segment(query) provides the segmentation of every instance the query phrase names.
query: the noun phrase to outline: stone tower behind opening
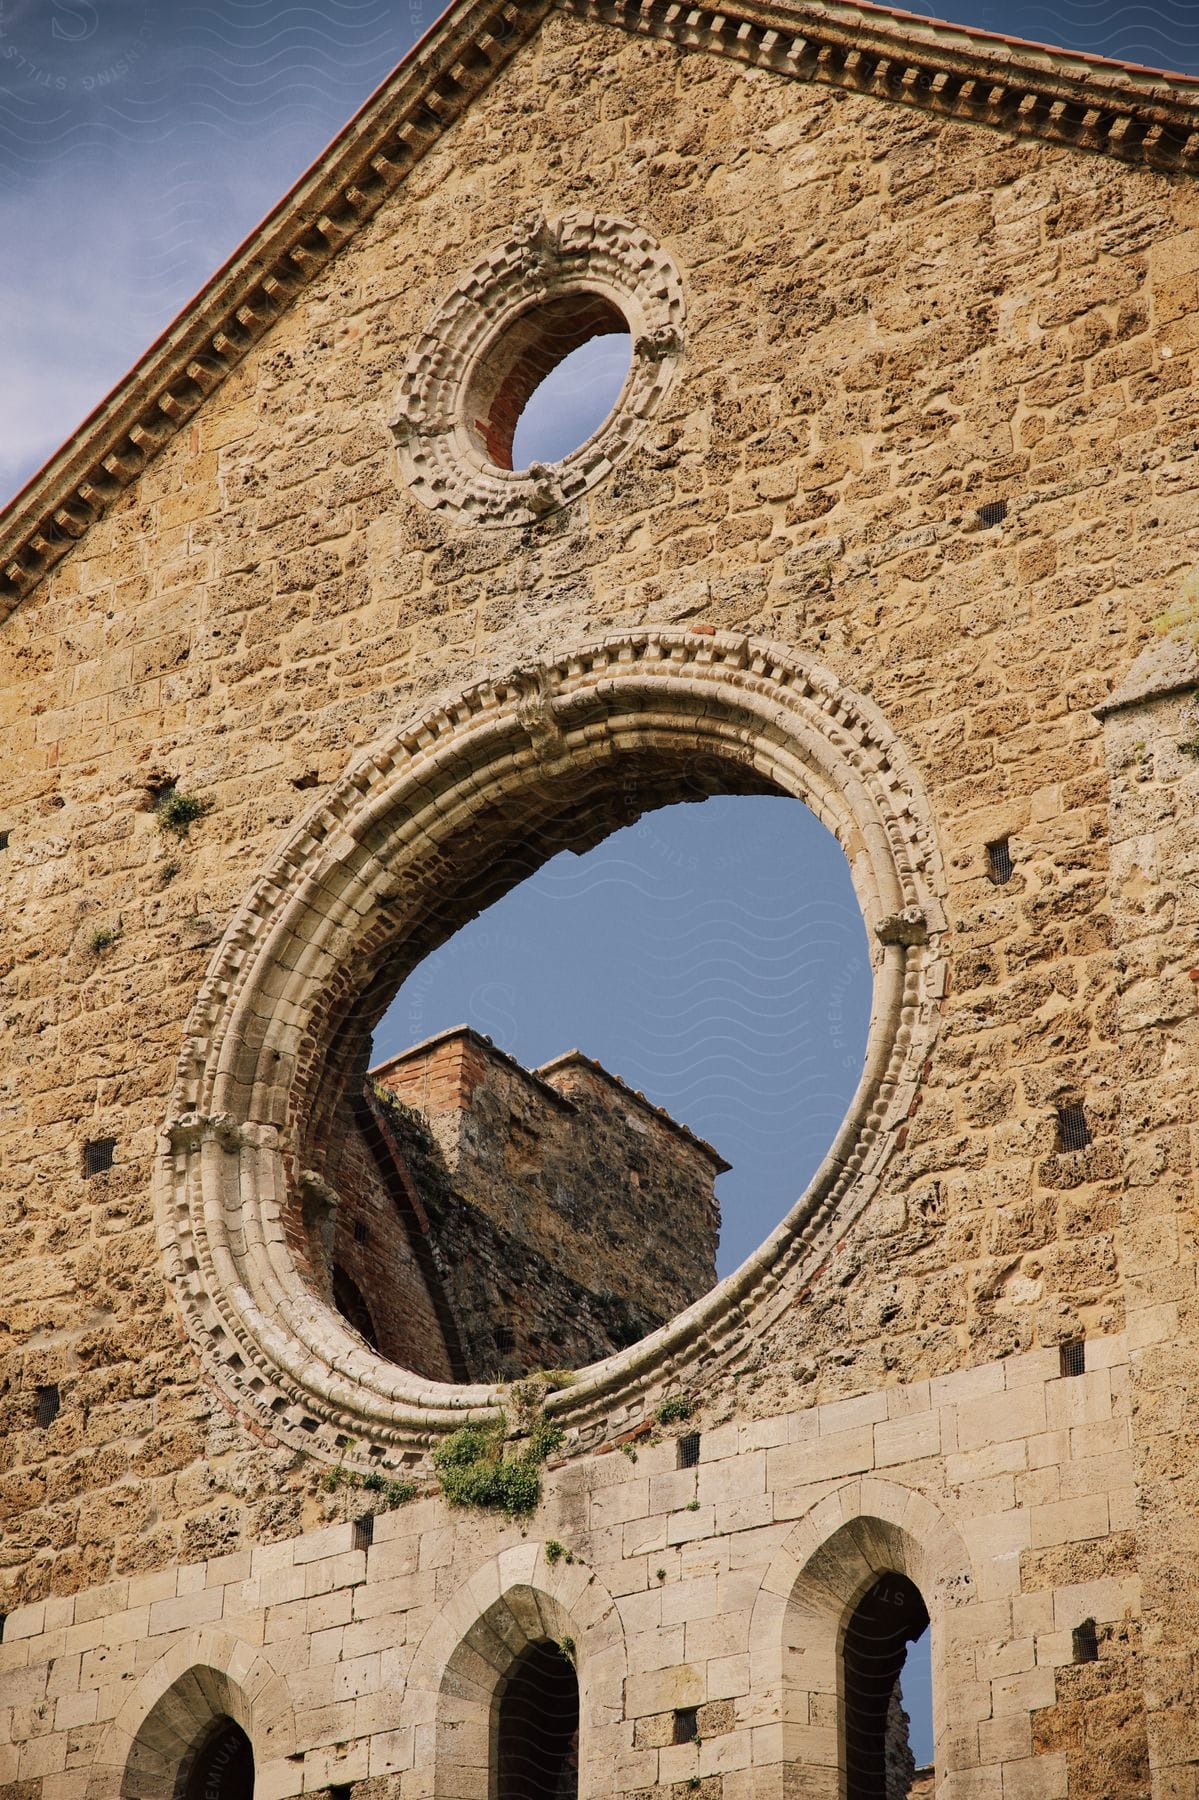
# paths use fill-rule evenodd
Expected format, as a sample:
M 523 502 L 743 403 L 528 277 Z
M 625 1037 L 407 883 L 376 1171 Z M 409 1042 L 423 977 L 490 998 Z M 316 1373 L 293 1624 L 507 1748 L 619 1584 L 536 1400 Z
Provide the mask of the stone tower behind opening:
M 713 1149 L 577 1050 L 530 1071 L 467 1027 L 448 1031 L 377 1066 L 327 1145 L 323 1171 L 335 1212 L 332 1255 L 324 1260 L 336 1305 L 340 1280 L 344 1315 L 391 1361 L 443 1380 L 513 1379 L 541 1368 L 577 1368 L 637 1342 L 708 1292 L 715 1283 L 720 1216 L 712 1182 L 728 1166 Z

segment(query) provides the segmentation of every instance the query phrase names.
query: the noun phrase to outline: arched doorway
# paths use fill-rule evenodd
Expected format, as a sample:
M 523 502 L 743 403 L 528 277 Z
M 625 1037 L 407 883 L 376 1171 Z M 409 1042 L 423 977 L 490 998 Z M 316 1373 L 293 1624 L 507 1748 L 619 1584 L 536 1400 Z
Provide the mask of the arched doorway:
M 907 1576 L 890 1570 L 877 1579 L 862 1597 L 848 1621 L 843 1638 L 845 1800 L 907 1800 L 914 1767 L 899 1696 L 899 1681 L 909 1646 L 929 1628 L 929 1616 L 919 1589 Z
M 255 1781 L 255 1760 L 251 1731 L 260 1739 L 260 1725 L 254 1724 L 251 1704 L 242 1685 L 221 1668 L 203 1659 L 189 1665 L 159 1693 L 155 1702 L 131 1731 L 132 1741 L 119 1778 L 120 1800 L 252 1800 Z
M 496 1800 L 578 1800 L 578 1769 L 579 1686 L 573 1661 L 557 1643 L 548 1640 L 530 1645 L 516 1661 L 499 1696 L 496 1741 Z
M 582 1560 L 548 1553 L 552 1548 L 525 1542 L 510 1546 L 474 1572 L 431 1623 L 417 1648 L 408 1675 L 400 1721 L 428 1746 L 422 1766 L 431 1772 L 431 1800 L 500 1800 L 576 1800 L 576 1795 L 608 1792 L 623 1706 L 623 1686 L 628 1670 L 622 1623 L 613 1596 Z M 530 1778 L 517 1746 L 541 1742 L 540 1769 Z M 480 1610 L 479 1591 L 498 1584 L 498 1597 Z
M 249 1737 L 232 1718 L 218 1718 L 181 1771 L 176 1790 L 179 1800 L 252 1800 L 254 1788 L 254 1759 Z

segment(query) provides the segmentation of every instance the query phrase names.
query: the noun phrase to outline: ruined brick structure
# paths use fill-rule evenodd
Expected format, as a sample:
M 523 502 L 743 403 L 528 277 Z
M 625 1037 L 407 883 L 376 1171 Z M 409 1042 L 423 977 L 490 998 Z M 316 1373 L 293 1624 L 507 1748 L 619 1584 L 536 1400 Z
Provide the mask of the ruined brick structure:
M 898 1631 L 931 1617 L 938 1800 L 1194 1800 L 1199 1791 L 1195 1232 L 1199 735 L 1199 91 L 1193 83 L 834 0 L 707 10 L 613 0 L 462 0 L 0 522 L 0 918 L 3 1474 L 0 1796 L 12 1800 L 230 1793 L 253 1759 L 256 1797 L 490 1797 L 544 1695 L 555 1781 L 593 1799 L 864 1800 L 885 1723 L 845 1647 L 894 1592 Z M 699 1301 L 554 1391 L 471 1377 L 399 1201 L 387 1265 L 427 1300 L 376 1353 L 333 1304 L 340 1198 L 328 1162 L 339 1132 L 386 1156 L 387 1102 L 359 1106 L 372 1026 L 420 957 L 549 856 L 679 796 L 782 792 L 810 805 L 844 846 L 874 948 L 874 1016 L 861 1088 L 819 1174 L 762 1250 Z M 540 368 L 617 313 L 634 343 L 628 383 L 608 422 L 561 464 L 512 469 L 510 426 Z M 503 1414 L 513 1447 L 554 1444 L 531 1515 L 449 1505 L 431 1459 Z
M 512 1379 L 544 1367 L 577 1368 L 636 1342 L 708 1292 L 715 1282 L 719 1213 L 712 1182 L 728 1165 L 708 1146 L 577 1050 L 529 1072 L 470 1029 L 461 1027 L 375 1067 L 365 1097 L 343 1102 L 344 1117 L 324 1147 L 324 1185 L 336 1207 L 331 1256 L 310 1258 L 336 1289 L 340 1275 L 344 1315 L 391 1360 L 435 1379 Z M 401 1107 L 379 1106 L 390 1094 Z

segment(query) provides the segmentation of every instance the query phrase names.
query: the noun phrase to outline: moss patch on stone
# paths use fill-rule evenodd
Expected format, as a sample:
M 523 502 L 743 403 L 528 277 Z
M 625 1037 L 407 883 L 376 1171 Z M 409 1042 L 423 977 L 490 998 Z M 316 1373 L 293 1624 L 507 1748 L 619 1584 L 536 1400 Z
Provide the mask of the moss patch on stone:
M 154 805 L 154 814 L 160 830 L 180 838 L 185 837 L 193 824 L 210 810 L 211 803 L 183 792 L 177 786 L 173 785 L 163 790 Z

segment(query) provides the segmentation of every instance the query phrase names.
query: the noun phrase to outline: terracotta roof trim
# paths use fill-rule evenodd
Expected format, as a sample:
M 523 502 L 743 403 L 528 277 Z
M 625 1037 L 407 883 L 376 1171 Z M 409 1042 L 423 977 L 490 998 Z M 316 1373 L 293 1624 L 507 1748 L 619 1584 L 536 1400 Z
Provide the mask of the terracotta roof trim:
M 747 0 L 723 9 L 650 0 L 460 0 L 424 38 L 260 226 L 55 455 L 0 514 L 0 623 L 193 415 L 219 384 L 537 28 L 553 3 L 581 17 L 817 82 L 1178 174 L 1199 172 L 1199 80 L 1002 38 L 855 0 L 805 0 L 793 5 Z
M 945 19 L 878 4 L 878 0 L 850 0 L 849 4 L 832 0 L 808 0 L 807 11 L 831 19 L 856 14 L 902 25 L 905 35 L 933 34 L 940 43 L 966 39 L 971 46 L 987 46 L 992 54 L 1034 51 L 1040 60 L 1049 59 L 1059 68 L 1070 67 L 1083 72 L 1112 70 L 1121 76 L 1150 76 L 1155 83 L 1164 80 L 1171 84 L 1188 84 L 1199 91 L 1199 76 L 1167 71 L 1013 35 L 994 32 Z
M 384 1086 L 383 1075 L 453 1040 L 473 1042 L 490 1060 L 503 1064 L 550 1100 L 560 1111 L 574 1113 L 578 1110 L 574 1103 L 551 1084 L 536 1070 L 523 1065 L 515 1056 L 499 1047 L 485 1034 L 465 1023 L 441 1031 L 374 1066 L 366 1072 L 368 1081 L 377 1080 Z
M 680 5 L 674 0 L 561 0 L 572 11 L 635 31 L 723 54 L 802 79 L 818 81 L 967 120 L 1164 169 L 1199 172 L 1199 79 L 1001 37 L 856 0 L 740 0 L 732 7 Z

